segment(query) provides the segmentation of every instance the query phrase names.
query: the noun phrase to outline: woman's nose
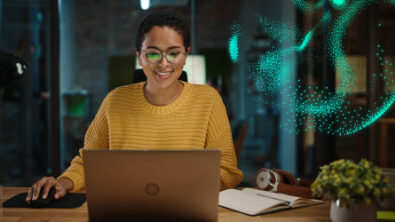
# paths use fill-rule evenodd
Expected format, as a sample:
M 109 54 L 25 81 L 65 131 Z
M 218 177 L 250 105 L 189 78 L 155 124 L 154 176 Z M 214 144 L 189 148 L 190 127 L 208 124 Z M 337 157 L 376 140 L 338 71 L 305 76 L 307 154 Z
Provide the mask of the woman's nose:
M 168 60 L 167 62 L 166 54 L 162 54 L 162 57 L 160 62 L 159 65 L 164 66 L 165 66 L 169 65 Z

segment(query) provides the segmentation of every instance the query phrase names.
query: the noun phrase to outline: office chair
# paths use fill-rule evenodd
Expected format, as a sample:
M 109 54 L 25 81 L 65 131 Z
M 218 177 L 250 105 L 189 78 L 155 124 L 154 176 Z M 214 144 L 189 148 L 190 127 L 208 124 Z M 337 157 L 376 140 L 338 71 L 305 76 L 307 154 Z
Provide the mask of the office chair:
M 136 83 L 146 81 L 147 79 L 142 69 L 136 69 L 133 74 L 133 83 Z M 181 80 L 185 82 L 189 82 L 187 80 L 187 73 L 184 71 L 183 70 L 180 76 L 179 80 Z

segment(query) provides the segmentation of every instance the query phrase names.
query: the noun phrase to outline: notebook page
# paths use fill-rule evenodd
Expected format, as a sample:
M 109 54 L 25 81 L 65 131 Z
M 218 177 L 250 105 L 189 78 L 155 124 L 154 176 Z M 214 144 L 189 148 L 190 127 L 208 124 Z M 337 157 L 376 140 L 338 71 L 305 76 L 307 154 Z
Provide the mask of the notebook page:
M 308 199 L 300 197 L 290 195 L 281 193 L 278 193 L 261 190 L 252 188 L 245 188 L 241 191 L 246 192 L 260 196 L 268 197 L 286 201 L 293 207 L 295 208 L 305 206 L 321 203 L 324 201 L 312 199 Z
M 272 198 L 285 201 L 292 205 L 296 200 L 300 199 L 300 197 L 289 195 L 281 193 L 277 193 L 261 190 L 256 189 L 252 188 L 245 188 L 241 191 L 261 196 Z
M 258 195 L 234 189 L 230 189 L 219 192 L 219 205 L 227 208 L 245 213 L 251 215 L 255 215 L 266 212 L 276 209 L 283 208 L 290 208 L 287 203 L 283 201 L 270 198 L 266 198 Z

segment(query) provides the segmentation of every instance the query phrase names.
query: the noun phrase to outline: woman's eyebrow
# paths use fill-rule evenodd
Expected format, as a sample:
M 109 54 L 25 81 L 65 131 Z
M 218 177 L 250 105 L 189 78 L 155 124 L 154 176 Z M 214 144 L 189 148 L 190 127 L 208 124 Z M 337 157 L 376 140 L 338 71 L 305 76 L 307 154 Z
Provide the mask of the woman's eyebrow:
M 153 46 L 147 46 L 147 50 L 149 48 L 160 50 L 161 50 L 159 47 Z M 168 47 L 167 50 L 179 48 L 182 48 L 179 46 L 170 46 L 172 47 Z
M 180 46 L 171 46 L 173 47 L 169 47 L 168 50 L 170 49 L 181 48 Z

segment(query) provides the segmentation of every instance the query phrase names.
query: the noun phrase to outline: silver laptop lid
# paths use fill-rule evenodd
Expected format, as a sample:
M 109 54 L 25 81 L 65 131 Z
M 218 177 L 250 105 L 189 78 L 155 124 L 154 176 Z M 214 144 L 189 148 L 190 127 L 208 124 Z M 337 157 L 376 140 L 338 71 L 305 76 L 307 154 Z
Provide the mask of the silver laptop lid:
M 147 151 L 123 150 L 84 150 L 83 155 L 89 217 L 91 221 L 217 221 L 220 163 L 220 150 L 151 150 Z

